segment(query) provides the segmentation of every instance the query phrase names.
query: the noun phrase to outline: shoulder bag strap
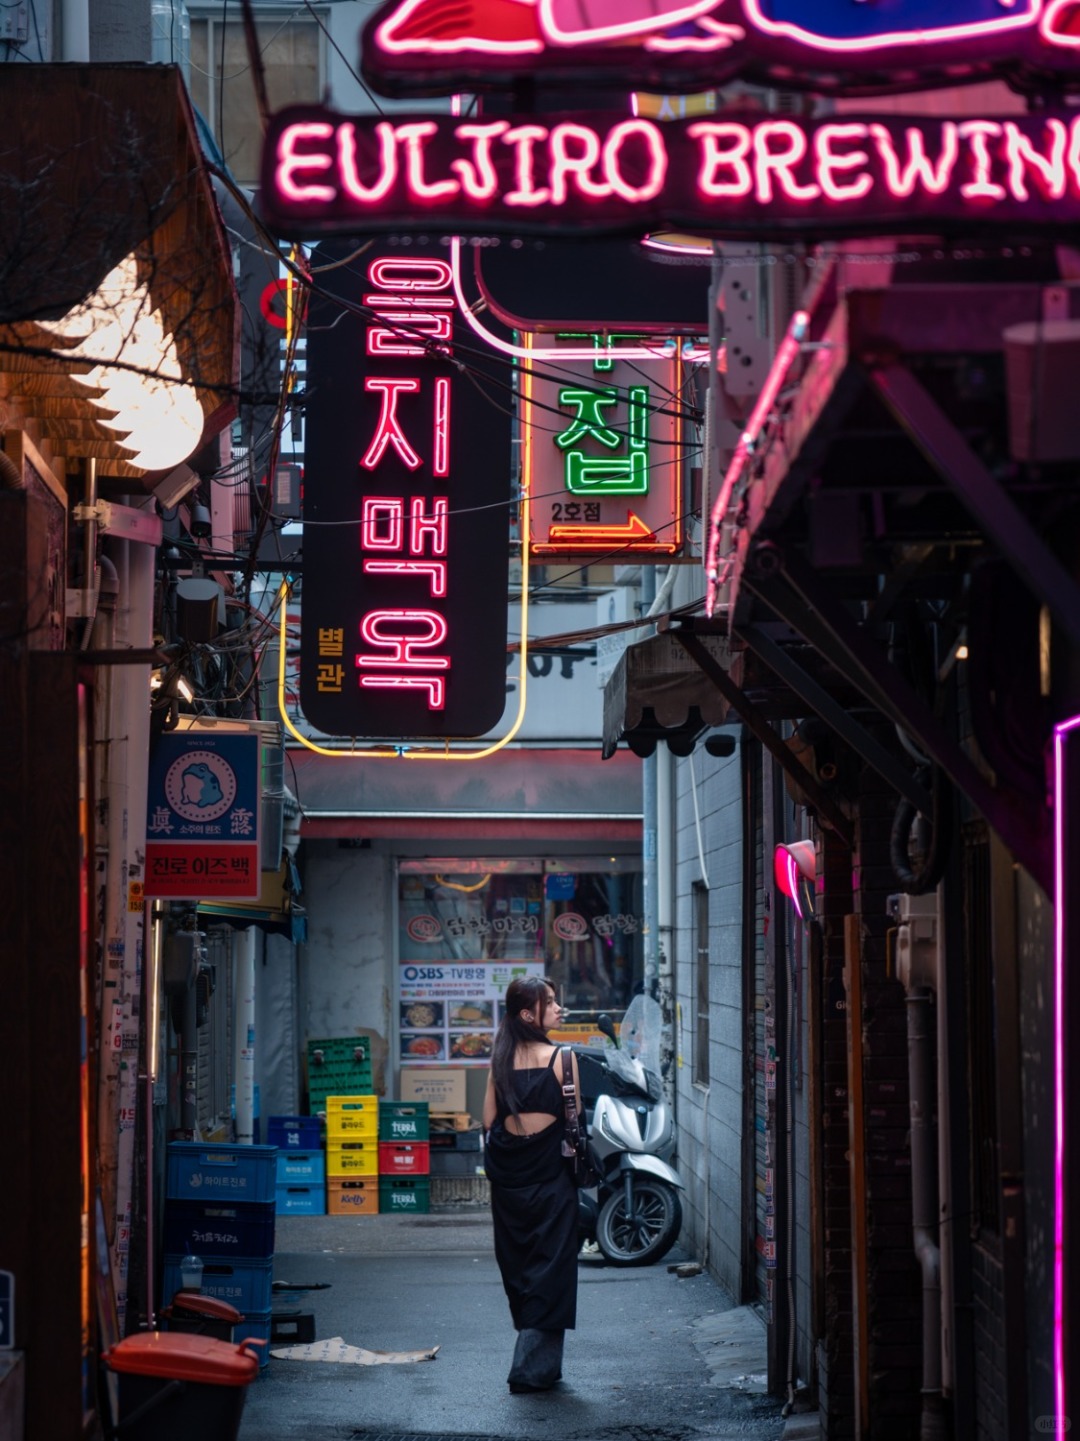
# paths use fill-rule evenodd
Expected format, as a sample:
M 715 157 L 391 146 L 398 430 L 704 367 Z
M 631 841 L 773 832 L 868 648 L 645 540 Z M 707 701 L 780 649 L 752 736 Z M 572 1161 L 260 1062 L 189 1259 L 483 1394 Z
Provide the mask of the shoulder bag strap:
M 573 1077 L 570 1052 L 566 1047 L 561 1048 L 563 1076 L 562 1090 L 565 1110 L 567 1135 L 572 1145 L 577 1147 L 579 1135 L 579 1121 L 576 1100 L 576 1090 Z

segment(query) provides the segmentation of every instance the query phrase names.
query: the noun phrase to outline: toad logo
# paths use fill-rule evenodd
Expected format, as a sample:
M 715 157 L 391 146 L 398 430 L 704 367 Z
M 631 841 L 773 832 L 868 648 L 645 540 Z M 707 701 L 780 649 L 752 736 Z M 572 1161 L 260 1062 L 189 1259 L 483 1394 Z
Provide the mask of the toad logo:
M 1080 0 L 886 0 L 872 4 L 852 4 L 850 0 L 390 0 L 378 9 L 365 31 L 361 60 L 369 77 L 386 94 L 400 95 L 475 88 L 479 78 L 491 86 L 510 86 L 526 75 L 564 79 L 571 74 L 628 88 L 663 85 L 670 90 L 718 84 L 736 74 L 827 91 L 856 90 L 860 93 L 919 88 L 929 83 L 949 83 L 977 73 L 1051 71 L 1080 83 Z M 922 73 L 913 86 L 912 66 Z

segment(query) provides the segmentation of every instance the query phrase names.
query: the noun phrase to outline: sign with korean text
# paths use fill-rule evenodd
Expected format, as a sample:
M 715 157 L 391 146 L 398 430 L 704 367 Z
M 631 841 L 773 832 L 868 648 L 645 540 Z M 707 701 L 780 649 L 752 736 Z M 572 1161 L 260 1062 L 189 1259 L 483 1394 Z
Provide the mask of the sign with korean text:
M 499 723 L 505 703 L 511 445 L 505 376 L 471 345 L 461 346 L 452 268 L 447 257 L 417 250 L 371 251 L 328 275 L 309 314 L 300 693 L 305 719 L 327 734 L 391 739 L 478 736 Z
M 313 107 L 297 107 L 275 116 L 264 147 L 261 201 L 267 222 L 282 235 L 400 231 L 466 234 L 644 234 L 662 231 L 772 239 L 911 232 L 966 235 L 1005 226 L 1017 234 L 1080 222 L 1080 114 L 1046 109 L 1030 115 L 943 117 L 848 114 L 811 120 L 735 110 L 670 122 L 603 112 L 492 118 L 349 117 Z
M 682 368 L 676 342 L 656 343 L 656 358 L 622 360 L 597 337 L 593 360 L 548 361 L 523 366 L 524 467 L 533 498 L 531 551 L 537 558 L 597 556 L 615 563 L 650 557 L 671 557 L 682 546 Z M 566 334 L 554 339 L 579 348 L 587 336 Z
M 204 728 L 196 733 L 184 731 L 167 732 L 158 739 L 149 758 L 145 897 L 150 898 L 198 899 L 258 897 L 260 885 L 259 831 L 261 807 L 260 744 L 257 734 L 228 733 L 210 734 Z
M 364 27 L 360 60 L 368 82 L 384 94 L 398 96 L 508 88 L 527 74 L 539 84 L 588 84 L 661 92 L 723 85 L 738 75 L 762 83 L 829 93 L 878 93 L 948 84 L 1001 72 L 1029 86 L 1040 78 L 1061 86 L 1076 82 L 1080 41 L 1080 0 L 788 0 L 473 0 L 468 6 L 444 0 L 384 0 Z

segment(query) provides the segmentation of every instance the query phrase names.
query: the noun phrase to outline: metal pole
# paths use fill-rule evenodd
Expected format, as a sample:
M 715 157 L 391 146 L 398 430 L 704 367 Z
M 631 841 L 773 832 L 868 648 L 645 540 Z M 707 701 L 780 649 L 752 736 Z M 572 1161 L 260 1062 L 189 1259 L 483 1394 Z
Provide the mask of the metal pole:
M 254 1139 L 254 1065 L 255 1043 L 255 927 L 234 931 L 235 1060 L 235 1130 L 237 1144 L 252 1144 Z
M 645 995 L 654 995 L 659 983 L 659 945 L 657 822 L 657 759 L 655 753 L 643 759 L 643 940 L 644 944 L 643 967 L 643 984 Z M 647 564 L 643 569 L 641 588 L 643 614 L 647 614 L 656 594 L 655 571 Z

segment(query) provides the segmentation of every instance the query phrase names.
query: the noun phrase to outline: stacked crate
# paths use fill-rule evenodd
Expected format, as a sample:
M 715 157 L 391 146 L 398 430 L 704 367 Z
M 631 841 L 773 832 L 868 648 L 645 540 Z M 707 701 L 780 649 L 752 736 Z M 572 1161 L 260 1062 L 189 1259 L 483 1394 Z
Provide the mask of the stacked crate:
M 326 1212 L 325 1161 L 321 1145 L 321 1123 L 318 1117 L 292 1116 L 269 1117 L 268 1126 L 268 1141 L 277 1146 L 275 1203 L 277 1214 L 304 1215 L 322 1215 Z
M 307 1048 L 307 1076 L 309 1111 L 313 1117 L 325 1112 L 327 1097 L 343 1097 L 370 1094 L 373 1090 L 370 1036 L 364 1035 L 358 1036 L 309 1041 Z
M 180 1264 L 186 1254 L 198 1255 L 203 1261 L 202 1293 L 230 1304 L 244 1316 L 240 1334 L 269 1341 L 275 1220 L 276 1146 L 266 1145 L 230 1145 L 173 1141 L 168 1145 L 166 1191 L 163 1226 L 164 1252 L 163 1305 L 168 1305 L 182 1286 Z M 261 1366 L 268 1363 L 268 1347 L 259 1347 Z
M 326 1162 L 327 1213 L 332 1215 L 353 1214 L 377 1214 L 379 1207 L 378 1145 L 379 1123 L 379 1098 L 374 1094 L 326 1096 L 325 1103 L 327 1145 Z
M 430 1159 L 428 1103 L 415 1101 L 382 1101 L 379 1106 L 378 1136 L 379 1140 L 379 1212 L 430 1212 Z

